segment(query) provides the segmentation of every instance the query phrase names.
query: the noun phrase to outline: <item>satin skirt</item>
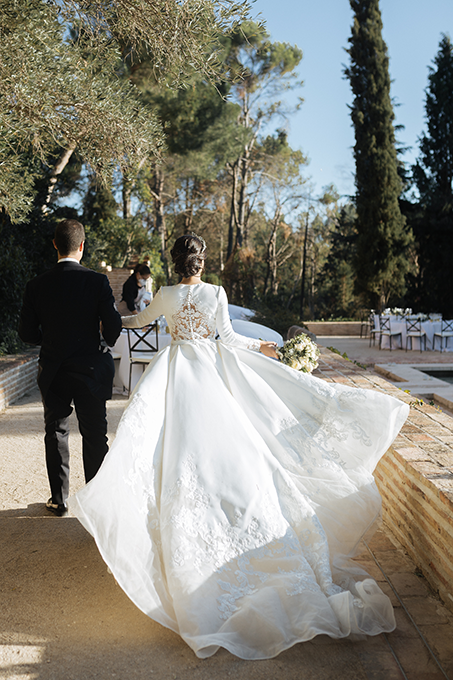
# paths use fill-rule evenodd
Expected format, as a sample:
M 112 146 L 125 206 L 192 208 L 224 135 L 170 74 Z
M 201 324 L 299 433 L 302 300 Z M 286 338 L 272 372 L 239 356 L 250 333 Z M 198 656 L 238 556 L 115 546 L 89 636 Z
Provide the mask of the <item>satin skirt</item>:
M 115 440 L 97 476 L 69 501 L 69 507 L 95 539 L 102 557 L 129 598 L 152 619 L 176 631 L 201 659 L 214 654 L 220 646 L 243 659 L 268 659 L 295 644 L 325 633 L 333 638 L 374 635 L 395 629 L 393 606 L 377 585 L 352 559 L 363 536 L 372 529 L 380 514 L 381 500 L 371 472 L 391 444 L 407 417 L 408 405 L 382 393 L 333 384 L 296 371 L 255 352 L 228 347 L 219 342 L 174 343 L 157 354 L 137 386 L 122 416 Z

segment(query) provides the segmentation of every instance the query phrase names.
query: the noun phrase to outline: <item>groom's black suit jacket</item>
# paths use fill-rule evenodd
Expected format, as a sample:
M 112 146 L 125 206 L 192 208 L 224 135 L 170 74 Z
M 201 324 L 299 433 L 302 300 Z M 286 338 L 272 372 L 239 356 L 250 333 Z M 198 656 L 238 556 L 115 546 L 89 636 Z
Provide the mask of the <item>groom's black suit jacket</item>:
M 111 398 L 114 367 L 111 352 L 103 352 L 100 343 L 100 321 L 104 340 L 112 347 L 121 332 L 121 318 L 114 306 L 113 294 L 106 276 L 88 269 L 73 261 L 64 261 L 27 283 L 20 319 L 19 334 L 24 343 L 41 345 L 39 362 L 38 383 L 44 398 L 55 376 L 60 368 L 69 373 L 76 373 L 98 399 L 105 400 Z

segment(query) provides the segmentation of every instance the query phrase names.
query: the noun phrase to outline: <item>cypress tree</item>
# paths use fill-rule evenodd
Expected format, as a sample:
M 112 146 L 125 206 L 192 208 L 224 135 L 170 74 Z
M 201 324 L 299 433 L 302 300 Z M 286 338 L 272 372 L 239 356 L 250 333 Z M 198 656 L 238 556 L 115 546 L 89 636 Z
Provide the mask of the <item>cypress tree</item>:
M 395 299 L 405 291 L 405 276 L 409 269 L 408 251 L 411 241 L 411 236 L 400 210 L 399 201 L 402 185 L 398 172 L 398 163 L 395 145 L 394 116 L 390 93 L 389 59 L 386 45 L 382 37 L 382 23 L 378 0 L 349 0 L 355 16 L 347 51 L 350 56 L 350 66 L 345 69 L 345 75 L 349 79 L 354 97 L 351 107 L 351 116 L 355 132 L 354 154 L 356 169 L 357 249 L 355 264 L 358 292 L 363 292 L 371 305 L 378 308 L 385 306 L 391 297 Z
M 428 85 L 426 91 L 425 105 L 427 129 L 420 137 L 420 157 L 413 169 L 414 179 L 420 195 L 420 206 L 413 226 L 416 237 L 419 263 L 418 292 L 421 306 L 430 311 L 441 311 L 450 318 L 453 316 L 453 272 L 451 263 L 453 258 L 453 46 L 449 37 L 444 35 L 441 40 L 438 52 L 434 60 L 434 67 L 429 67 Z

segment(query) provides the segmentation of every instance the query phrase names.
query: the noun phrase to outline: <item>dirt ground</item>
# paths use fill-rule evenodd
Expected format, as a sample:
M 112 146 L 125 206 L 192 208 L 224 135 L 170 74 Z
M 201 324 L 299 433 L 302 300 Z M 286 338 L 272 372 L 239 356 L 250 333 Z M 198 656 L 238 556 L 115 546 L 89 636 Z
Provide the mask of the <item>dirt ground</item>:
M 398 630 L 388 636 L 381 635 L 363 642 L 334 641 L 322 636 L 310 642 L 299 644 L 270 661 L 243 662 L 222 649 L 208 660 L 199 660 L 177 635 L 149 619 L 131 603 L 108 572 L 92 539 L 74 517 L 56 518 L 43 506 L 49 495 L 44 458 L 42 407 L 36 390 L 0 414 L 0 593 L 0 678 L 10 680 L 98 680 L 115 679 L 204 680 L 234 678 L 238 680 L 272 680 L 276 677 L 293 680 L 442 680 L 448 676 L 439 670 L 436 659 L 428 653 L 412 623 L 392 594 L 398 617 Z M 422 597 L 416 588 L 422 588 L 414 576 L 414 566 L 380 531 L 374 543 L 374 556 L 384 562 L 391 557 L 389 571 L 405 572 L 413 596 Z M 422 585 L 428 614 L 439 628 L 434 638 L 446 646 L 451 637 L 453 619 Z M 81 442 L 74 420 L 70 439 L 71 455 L 71 490 L 76 491 L 83 483 L 81 460 Z M 124 398 L 117 398 L 108 405 L 109 433 L 112 438 L 125 404 Z M 392 595 L 391 588 L 368 553 L 370 571 Z

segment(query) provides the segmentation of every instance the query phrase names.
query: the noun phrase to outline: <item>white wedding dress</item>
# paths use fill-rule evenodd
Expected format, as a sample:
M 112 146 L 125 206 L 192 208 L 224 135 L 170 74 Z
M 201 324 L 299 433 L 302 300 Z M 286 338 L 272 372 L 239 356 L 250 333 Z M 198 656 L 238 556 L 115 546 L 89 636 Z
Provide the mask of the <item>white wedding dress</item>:
M 335 638 L 362 634 L 375 635 L 396 627 L 391 603 L 371 578 L 350 560 L 360 540 L 379 516 L 381 501 L 371 473 L 395 437 L 408 414 L 408 405 L 381 393 L 333 384 L 293 370 L 257 352 L 260 343 L 232 332 L 224 288 L 202 283 L 162 288 L 142 314 L 124 319 L 127 327 L 141 327 L 164 313 L 172 335 L 172 345 L 157 353 L 132 395 L 119 425 L 116 438 L 97 476 L 69 501 L 69 507 L 95 539 L 104 560 L 130 599 L 151 618 L 178 633 L 199 657 L 209 657 L 221 646 L 243 659 L 268 659 L 297 643 L 323 633 Z

